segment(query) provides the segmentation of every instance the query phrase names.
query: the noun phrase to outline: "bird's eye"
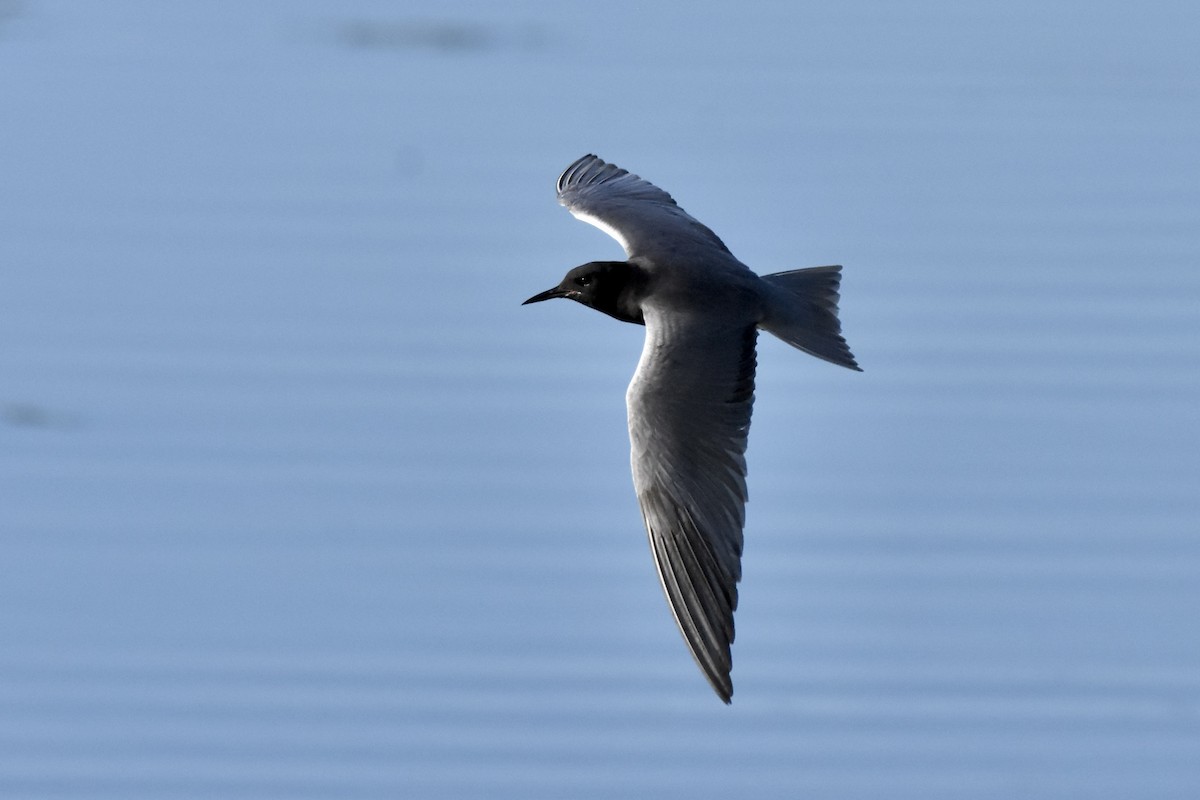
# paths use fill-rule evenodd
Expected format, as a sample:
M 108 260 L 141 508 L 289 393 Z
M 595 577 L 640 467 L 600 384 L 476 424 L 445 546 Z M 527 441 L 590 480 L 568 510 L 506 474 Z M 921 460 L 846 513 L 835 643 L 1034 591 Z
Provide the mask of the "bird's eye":
M 579 286 L 584 287 L 590 286 L 594 280 L 593 276 L 589 275 L 585 275 L 579 277 L 574 280 Z

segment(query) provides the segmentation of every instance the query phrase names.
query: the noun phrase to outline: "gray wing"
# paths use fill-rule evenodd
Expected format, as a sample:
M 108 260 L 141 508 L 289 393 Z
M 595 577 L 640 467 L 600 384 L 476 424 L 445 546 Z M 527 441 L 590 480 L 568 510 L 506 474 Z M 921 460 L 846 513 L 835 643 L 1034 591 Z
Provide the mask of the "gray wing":
M 569 166 L 557 180 L 558 199 L 574 216 L 603 230 L 619 242 L 630 258 L 637 256 L 666 261 L 680 253 L 691 254 L 717 251 L 729 254 L 728 249 L 714 233 L 679 207 L 668 193 L 641 178 L 591 155 L 586 155 Z
M 675 619 L 697 663 L 721 699 L 730 703 L 732 692 L 730 647 L 734 638 L 734 623 L 743 539 L 744 507 L 747 499 L 745 451 L 754 395 L 756 327 L 722 329 L 710 320 L 671 318 L 670 326 L 651 312 L 647 317 L 646 345 L 627 396 L 634 482 L 660 580 Z

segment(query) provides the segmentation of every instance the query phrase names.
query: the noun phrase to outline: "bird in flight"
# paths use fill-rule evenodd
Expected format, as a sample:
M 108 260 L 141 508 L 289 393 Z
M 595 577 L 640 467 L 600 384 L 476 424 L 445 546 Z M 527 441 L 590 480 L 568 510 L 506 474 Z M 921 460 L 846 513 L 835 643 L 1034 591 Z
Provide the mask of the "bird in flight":
M 861 372 L 842 334 L 838 314 L 840 266 L 824 266 L 759 276 L 734 257 L 718 236 L 679 207 L 669 194 L 651 183 L 591 154 L 572 163 L 557 180 L 558 200 L 572 215 L 605 231 L 623 246 L 626 261 L 593 261 L 570 270 L 557 286 L 527 299 L 524 305 L 554 298 L 567 298 L 624 321 L 646 326 L 644 349 L 626 395 L 633 480 L 658 574 L 672 614 L 696 662 L 719 697 L 728 704 L 733 694 L 731 657 L 747 498 L 745 453 L 753 403 L 757 330 L 765 330 L 800 350 L 837 365 Z

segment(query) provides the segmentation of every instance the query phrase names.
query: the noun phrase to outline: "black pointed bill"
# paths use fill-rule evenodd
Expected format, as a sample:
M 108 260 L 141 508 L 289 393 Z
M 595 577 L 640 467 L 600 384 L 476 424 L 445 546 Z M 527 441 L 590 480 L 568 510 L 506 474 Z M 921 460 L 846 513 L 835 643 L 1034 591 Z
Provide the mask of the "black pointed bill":
M 546 291 L 540 293 L 524 301 L 522 305 L 545 301 L 550 299 L 566 297 L 569 293 L 560 287 L 555 287 Z

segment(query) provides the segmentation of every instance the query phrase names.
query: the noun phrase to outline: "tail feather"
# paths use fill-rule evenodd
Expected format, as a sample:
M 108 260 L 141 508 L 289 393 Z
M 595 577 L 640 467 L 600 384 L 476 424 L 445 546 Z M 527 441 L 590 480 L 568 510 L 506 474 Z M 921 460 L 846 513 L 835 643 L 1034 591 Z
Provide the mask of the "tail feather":
M 762 276 L 763 280 L 775 289 L 766 316 L 759 326 L 789 344 L 814 356 L 857 371 L 861 370 L 842 335 L 838 311 L 841 266 L 823 266 L 783 272 Z

